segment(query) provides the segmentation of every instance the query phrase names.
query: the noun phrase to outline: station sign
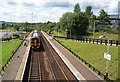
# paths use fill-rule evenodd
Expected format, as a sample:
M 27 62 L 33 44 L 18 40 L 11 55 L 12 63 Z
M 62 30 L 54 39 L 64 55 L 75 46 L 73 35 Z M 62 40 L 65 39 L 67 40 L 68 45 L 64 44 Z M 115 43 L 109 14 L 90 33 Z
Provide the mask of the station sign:
M 111 55 L 110 54 L 104 53 L 104 58 L 110 61 L 111 59 Z

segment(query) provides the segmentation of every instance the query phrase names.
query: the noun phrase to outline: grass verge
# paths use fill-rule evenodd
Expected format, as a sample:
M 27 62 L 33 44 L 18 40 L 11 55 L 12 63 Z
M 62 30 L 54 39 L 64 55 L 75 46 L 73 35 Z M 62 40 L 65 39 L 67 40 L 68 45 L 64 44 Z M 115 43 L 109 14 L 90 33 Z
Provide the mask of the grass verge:
M 8 60 L 12 54 L 12 51 L 15 51 L 19 45 L 20 45 L 22 40 L 13 40 L 15 41 L 3 42 L 2 45 L 2 66 L 4 66 L 4 65 Z M 1 62 L 0 61 L 0 63 L 1 63 Z
M 106 52 L 107 48 L 107 46 L 105 45 L 92 44 L 88 43 L 76 42 L 78 41 L 65 40 L 59 39 L 59 40 L 62 44 L 66 46 L 81 57 L 82 58 L 88 62 L 93 66 L 99 70 L 104 74 L 105 74 L 106 66 L 106 59 L 104 57 L 104 52 Z M 108 71 L 109 75 L 108 77 L 113 80 L 116 80 L 118 77 L 117 73 L 118 75 L 118 47 L 113 46 L 109 46 L 109 53 L 111 56 L 111 61 L 108 61 Z
M 120 34 L 118 37 L 118 34 L 114 34 L 105 32 L 95 32 L 94 36 L 96 39 L 99 38 L 100 35 L 103 35 L 107 38 L 114 40 L 118 40 L 120 36 Z M 63 32 L 58 32 L 55 30 L 54 29 L 53 34 L 56 36 L 58 36 L 59 33 L 59 36 L 64 36 L 65 37 L 66 36 L 66 32 L 62 31 Z M 93 38 L 93 36 L 91 32 L 89 36 L 86 37 Z

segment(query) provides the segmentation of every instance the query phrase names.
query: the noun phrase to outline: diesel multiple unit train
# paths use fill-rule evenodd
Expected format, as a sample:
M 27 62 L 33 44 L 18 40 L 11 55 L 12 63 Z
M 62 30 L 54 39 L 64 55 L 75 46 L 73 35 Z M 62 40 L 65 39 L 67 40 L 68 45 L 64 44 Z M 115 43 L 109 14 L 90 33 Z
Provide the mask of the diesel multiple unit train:
M 34 30 L 32 34 L 31 41 L 31 48 L 34 50 L 39 50 L 41 46 L 41 43 L 39 34 L 37 30 Z

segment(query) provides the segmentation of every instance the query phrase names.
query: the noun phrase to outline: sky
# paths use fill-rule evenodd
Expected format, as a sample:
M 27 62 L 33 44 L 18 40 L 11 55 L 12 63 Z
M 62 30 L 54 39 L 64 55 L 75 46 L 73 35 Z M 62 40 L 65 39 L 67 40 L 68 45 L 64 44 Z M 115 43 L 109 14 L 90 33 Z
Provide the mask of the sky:
M 73 12 L 74 6 L 77 3 L 81 4 L 80 5 L 81 11 L 85 11 L 86 6 L 89 6 L 89 4 L 92 8 L 93 13 L 97 15 L 99 15 L 99 11 L 102 9 L 103 9 L 109 14 L 118 14 L 118 3 L 120 0 L 0 0 L 0 21 L 15 22 L 45 22 L 50 21 L 54 22 L 58 22 L 61 17 L 62 17 L 63 13 L 68 12 Z

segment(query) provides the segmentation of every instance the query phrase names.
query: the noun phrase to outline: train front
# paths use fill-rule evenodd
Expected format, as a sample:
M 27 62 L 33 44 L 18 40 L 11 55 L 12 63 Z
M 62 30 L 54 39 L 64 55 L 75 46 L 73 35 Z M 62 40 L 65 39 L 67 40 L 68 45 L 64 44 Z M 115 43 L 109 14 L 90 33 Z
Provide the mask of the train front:
M 40 39 L 37 31 L 34 31 L 32 35 L 31 42 L 31 48 L 34 50 L 39 50 L 41 45 Z

